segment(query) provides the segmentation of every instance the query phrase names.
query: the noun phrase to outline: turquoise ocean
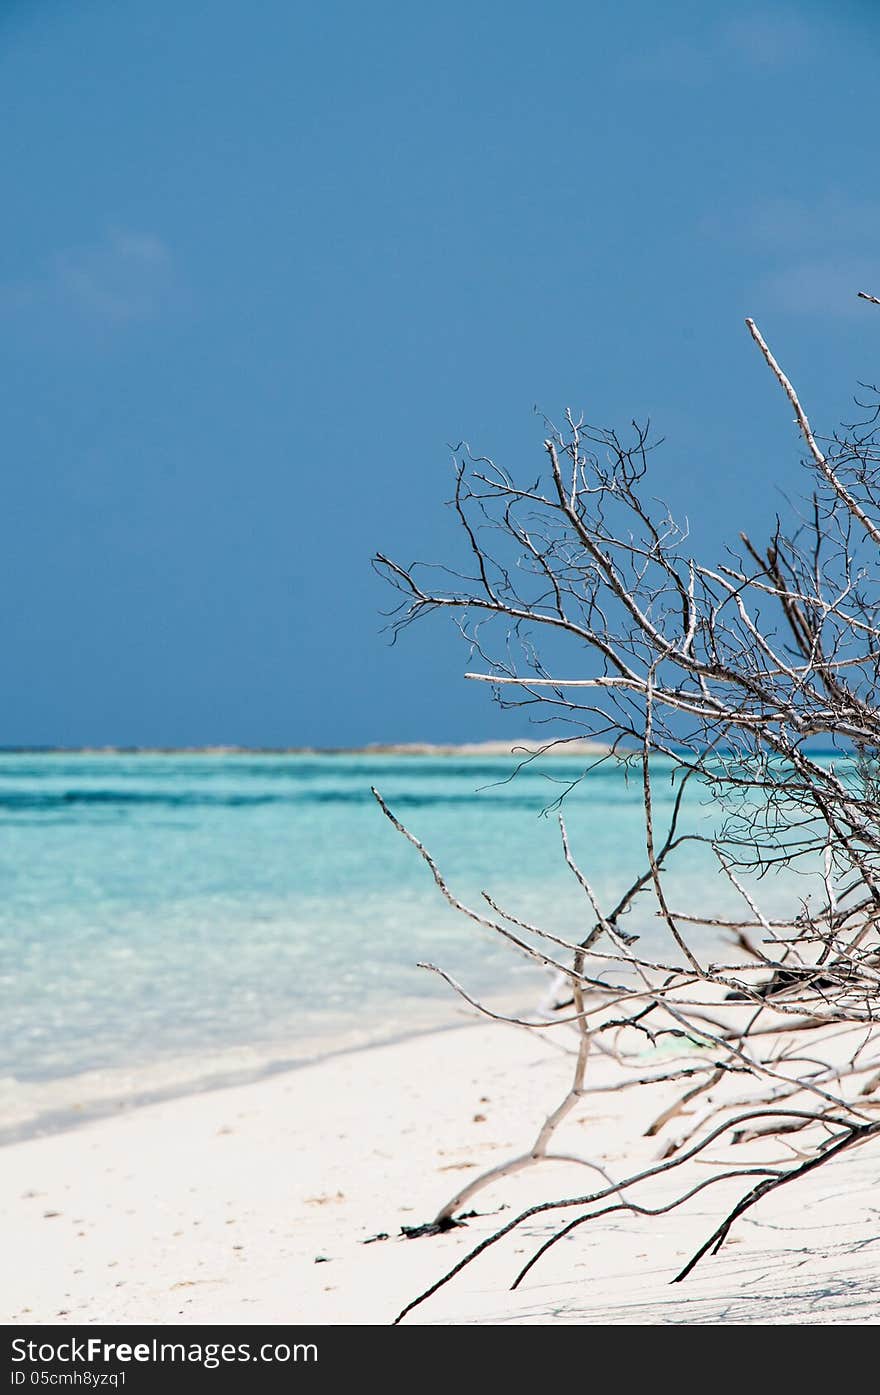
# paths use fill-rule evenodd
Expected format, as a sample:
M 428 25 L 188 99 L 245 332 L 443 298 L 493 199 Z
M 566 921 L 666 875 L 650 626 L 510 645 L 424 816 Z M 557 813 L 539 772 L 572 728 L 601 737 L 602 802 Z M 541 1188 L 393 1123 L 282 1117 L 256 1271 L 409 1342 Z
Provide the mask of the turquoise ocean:
M 645 868 L 640 783 L 610 761 L 583 777 L 584 759 L 554 758 L 517 767 L 508 758 L 246 754 L 19 754 L 0 755 L 0 1136 L 47 1126 L 70 1111 L 97 1111 L 461 1021 L 461 1003 L 446 985 L 416 965 L 431 960 L 488 1002 L 532 1008 L 546 990 L 549 975 L 446 906 L 422 860 L 384 818 L 369 790 L 375 784 L 402 820 L 430 848 L 457 895 L 476 905 L 484 888 L 518 916 L 578 939 L 594 921 L 584 897 L 564 863 L 552 803 L 574 782 L 563 806 L 574 852 L 605 904 Z M 694 845 L 678 855 L 668 884 L 676 909 L 745 909 L 705 849 Z M 626 926 L 661 949 L 664 934 L 650 895 L 641 897 Z M 717 811 L 695 790 L 686 809 L 690 827 L 710 828 Z M 661 767 L 655 789 L 658 824 L 668 818 L 674 791 Z M 780 888 L 763 888 L 763 904 L 772 913 Z

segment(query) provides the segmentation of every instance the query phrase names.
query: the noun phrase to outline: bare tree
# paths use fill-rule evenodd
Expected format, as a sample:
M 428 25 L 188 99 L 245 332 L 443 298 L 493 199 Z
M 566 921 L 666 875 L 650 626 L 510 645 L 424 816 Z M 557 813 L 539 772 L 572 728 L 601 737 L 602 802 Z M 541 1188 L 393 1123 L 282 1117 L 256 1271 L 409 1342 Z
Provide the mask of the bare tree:
M 520 706 L 573 734 L 548 740 L 547 747 L 588 736 L 604 743 L 594 762 L 622 761 L 640 782 L 644 814 L 644 869 L 617 904 L 603 907 L 574 856 L 559 813 L 562 855 L 584 895 L 591 928 L 583 940 L 567 939 L 525 920 L 487 894 L 485 907 L 466 906 L 453 894 L 432 856 L 376 794 L 385 813 L 423 857 L 451 905 L 555 971 L 568 986 L 557 1012 L 528 1026 L 577 1032 L 573 1083 L 526 1153 L 476 1179 L 440 1208 L 433 1225 L 442 1230 L 484 1185 L 550 1157 L 555 1128 L 591 1087 L 587 1063 L 593 1049 L 616 1062 L 615 1088 L 681 1080 L 683 1092 L 646 1130 L 659 1135 L 689 1107 L 686 1126 L 664 1142 L 659 1160 L 619 1182 L 602 1175 L 590 1192 L 534 1205 L 481 1242 L 404 1313 L 527 1219 L 547 1212 L 561 1220 L 514 1283 L 561 1237 L 609 1211 L 665 1212 L 722 1181 L 748 1176 L 749 1188 L 677 1277 L 682 1280 L 709 1249 L 719 1249 L 737 1218 L 764 1196 L 880 1134 L 880 759 L 880 397 L 865 387 L 861 421 L 817 438 L 795 391 L 752 319 L 748 332 L 795 414 L 812 481 L 809 502 L 758 544 L 746 536 L 714 567 L 690 556 L 686 530 L 646 499 L 650 428 L 634 425 L 630 436 L 588 425 L 568 411 L 560 428 L 548 422 L 541 471 L 533 484 L 519 484 L 496 462 L 457 447 L 454 502 L 470 561 L 464 570 L 403 566 L 380 554 L 374 564 L 402 595 L 392 623 L 396 631 L 435 610 L 453 610 L 481 666 L 467 677 L 490 684 L 501 706 Z M 666 871 L 683 842 L 704 840 L 743 906 L 741 915 L 671 904 Z M 796 900 L 786 918 L 769 918 L 761 908 L 761 879 L 794 869 L 812 873 L 821 894 Z M 775 1140 L 783 1157 L 774 1165 L 698 1167 L 722 1141 L 726 1149 L 761 1135 Z M 668 949 L 648 955 L 621 924 L 637 896 L 652 896 Z M 682 826 L 682 796 L 689 780 L 709 791 L 722 816 L 712 834 Z M 681 1051 L 657 1070 L 645 1073 L 641 1047 L 671 1036 Z M 655 786 L 659 768 L 677 790 L 669 825 L 657 827 Z M 640 1202 L 642 1184 L 669 1176 L 673 1189 L 659 1206 Z M 435 969 L 475 1006 L 465 989 Z

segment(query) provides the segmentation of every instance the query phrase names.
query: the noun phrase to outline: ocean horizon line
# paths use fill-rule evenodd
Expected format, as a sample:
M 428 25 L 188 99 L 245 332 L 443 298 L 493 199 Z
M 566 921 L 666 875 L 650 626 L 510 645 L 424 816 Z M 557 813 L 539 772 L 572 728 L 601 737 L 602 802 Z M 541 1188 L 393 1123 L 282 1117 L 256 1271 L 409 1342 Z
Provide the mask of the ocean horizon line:
M 378 742 L 352 746 L 217 744 L 166 745 L 110 744 L 94 745 L 18 744 L 0 745 L 0 756 L 68 755 L 111 756 L 298 756 L 331 757 L 371 756 L 484 757 L 615 755 L 620 758 L 639 754 L 639 747 L 622 748 L 615 752 L 609 744 L 587 738 L 556 737 L 541 742 L 526 738 L 513 741 L 493 739 L 463 742 Z M 813 756 L 844 756 L 852 753 L 829 747 L 813 747 Z M 730 755 L 730 751 L 719 749 L 715 755 Z M 682 748 L 681 755 L 693 754 Z
M 576 754 L 600 754 L 611 751 L 607 745 L 585 738 L 559 738 L 539 742 L 526 738 L 514 741 L 492 739 L 464 742 L 376 742 L 358 746 L 276 745 L 215 744 L 169 745 L 108 744 L 96 745 L 58 745 L 50 744 L 0 745 L 0 755 L 78 755 L 313 755 L 317 756 L 392 755 L 463 755 Z

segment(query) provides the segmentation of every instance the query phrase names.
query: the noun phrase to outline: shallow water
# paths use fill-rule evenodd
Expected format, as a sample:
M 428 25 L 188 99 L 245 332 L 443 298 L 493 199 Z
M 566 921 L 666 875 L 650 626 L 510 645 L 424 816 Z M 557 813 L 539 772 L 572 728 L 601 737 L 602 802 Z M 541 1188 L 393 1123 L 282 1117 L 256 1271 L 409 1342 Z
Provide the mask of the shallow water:
M 583 760 L 558 758 L 528 765 L 511 780 L 513 761 L 468 757 L 22 754 L 0 756 L 0 1078 L 17 1099 L 53 1081 L 52 1106 L 65 1102 L 64 1080 L 77 1099 L 106 1077 L 120 1096 L 153 1079 L 193 1079 L 226 1066 L 253 1068 L 455 1020 L 451 990 L 416 964 L 423 958 L 440 964 L 474 993 L 533 1004 L 547 983 L 542 971 L 446 906 L 418 854 L 385 820 L 369 791 L 372 783 L 432 851 L 458 894 L 473 904 L 484 887 L 518 915 L 578 939 L 593 922 L 584 897 L 562 861 L 556 819 L 543 811 L 583 771 Z M 613 763 L 593 771 L 567 795 L 565 813 L 575 853 L 602 901 L 618 894 L 644 867 L 641 788 Z M 735 895 L 704 849 L 689 847 L 680 854 L 668 886 L 678 909 L 707 905 L 738 909 Z M 646 894 L 626 924 L 659 948 L 664 933 Z M 669 815 L 673 791 L 661 774 L 654 794 L 659 824 Z M 690 823 L 710 827 L 714 811 L 695 794 L 688 803 Z

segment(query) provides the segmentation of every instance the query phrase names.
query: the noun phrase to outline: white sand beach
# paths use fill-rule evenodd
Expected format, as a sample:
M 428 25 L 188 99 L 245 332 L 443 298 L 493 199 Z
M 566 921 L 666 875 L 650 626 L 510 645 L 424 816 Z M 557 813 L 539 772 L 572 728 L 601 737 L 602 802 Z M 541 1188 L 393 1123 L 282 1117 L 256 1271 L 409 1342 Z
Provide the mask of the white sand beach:
M 2 1229 L 5 1255 L 0 1312 L 6 1323 L 390 1323 L 400 1308 L 517 1209 L 544 1198 L 582 1195 L 596 1184 L 596 1174 L 574 1164 L 547 1164 L 496 1183 L 473 1202 L 482 1214 L 447 1234 L 412 1240 L 400 1237 L 400 1226 L 424 1223 L 467 1178 L 528 1147 L 546 1111 L 565 1093 L 570 1066 L 557 1048 L 516 1027 L 477 1024 L 340 1056 L 251 1083 L 154 1104 L 3 1148 Z M 534 1219 L 485 1255 L 407 1318 L 407 1322 L 454 1324 L 876 1323 L 880 1317 L 880 1230 L 876 1197 L 877 1151 L 866 1146 L 767 1199 L 737 1223 L 720 1256 L 707 1258 L 682 1285 L 669 1281 L 750 1182 L 748 1178 L 701 1194 L 681 1210 L 655 1220 L 614 1214 L 581 1228 L 547 1255 L 515 1293 L 508 1288 L 519 1266 L 571 1211 Z M 559 1147 L 599 1162 L 614 1178 L 659 1155 L 658 1140 L 641 1137 L 645 1124 L 676 1087 L 587 1095 L 559 1136 Z M 736 1150 L 747 1165 L 783 1155 L 766 1139 Z M 672 1194 L 668 1184 L 652 1184 L 654 1198 Z

